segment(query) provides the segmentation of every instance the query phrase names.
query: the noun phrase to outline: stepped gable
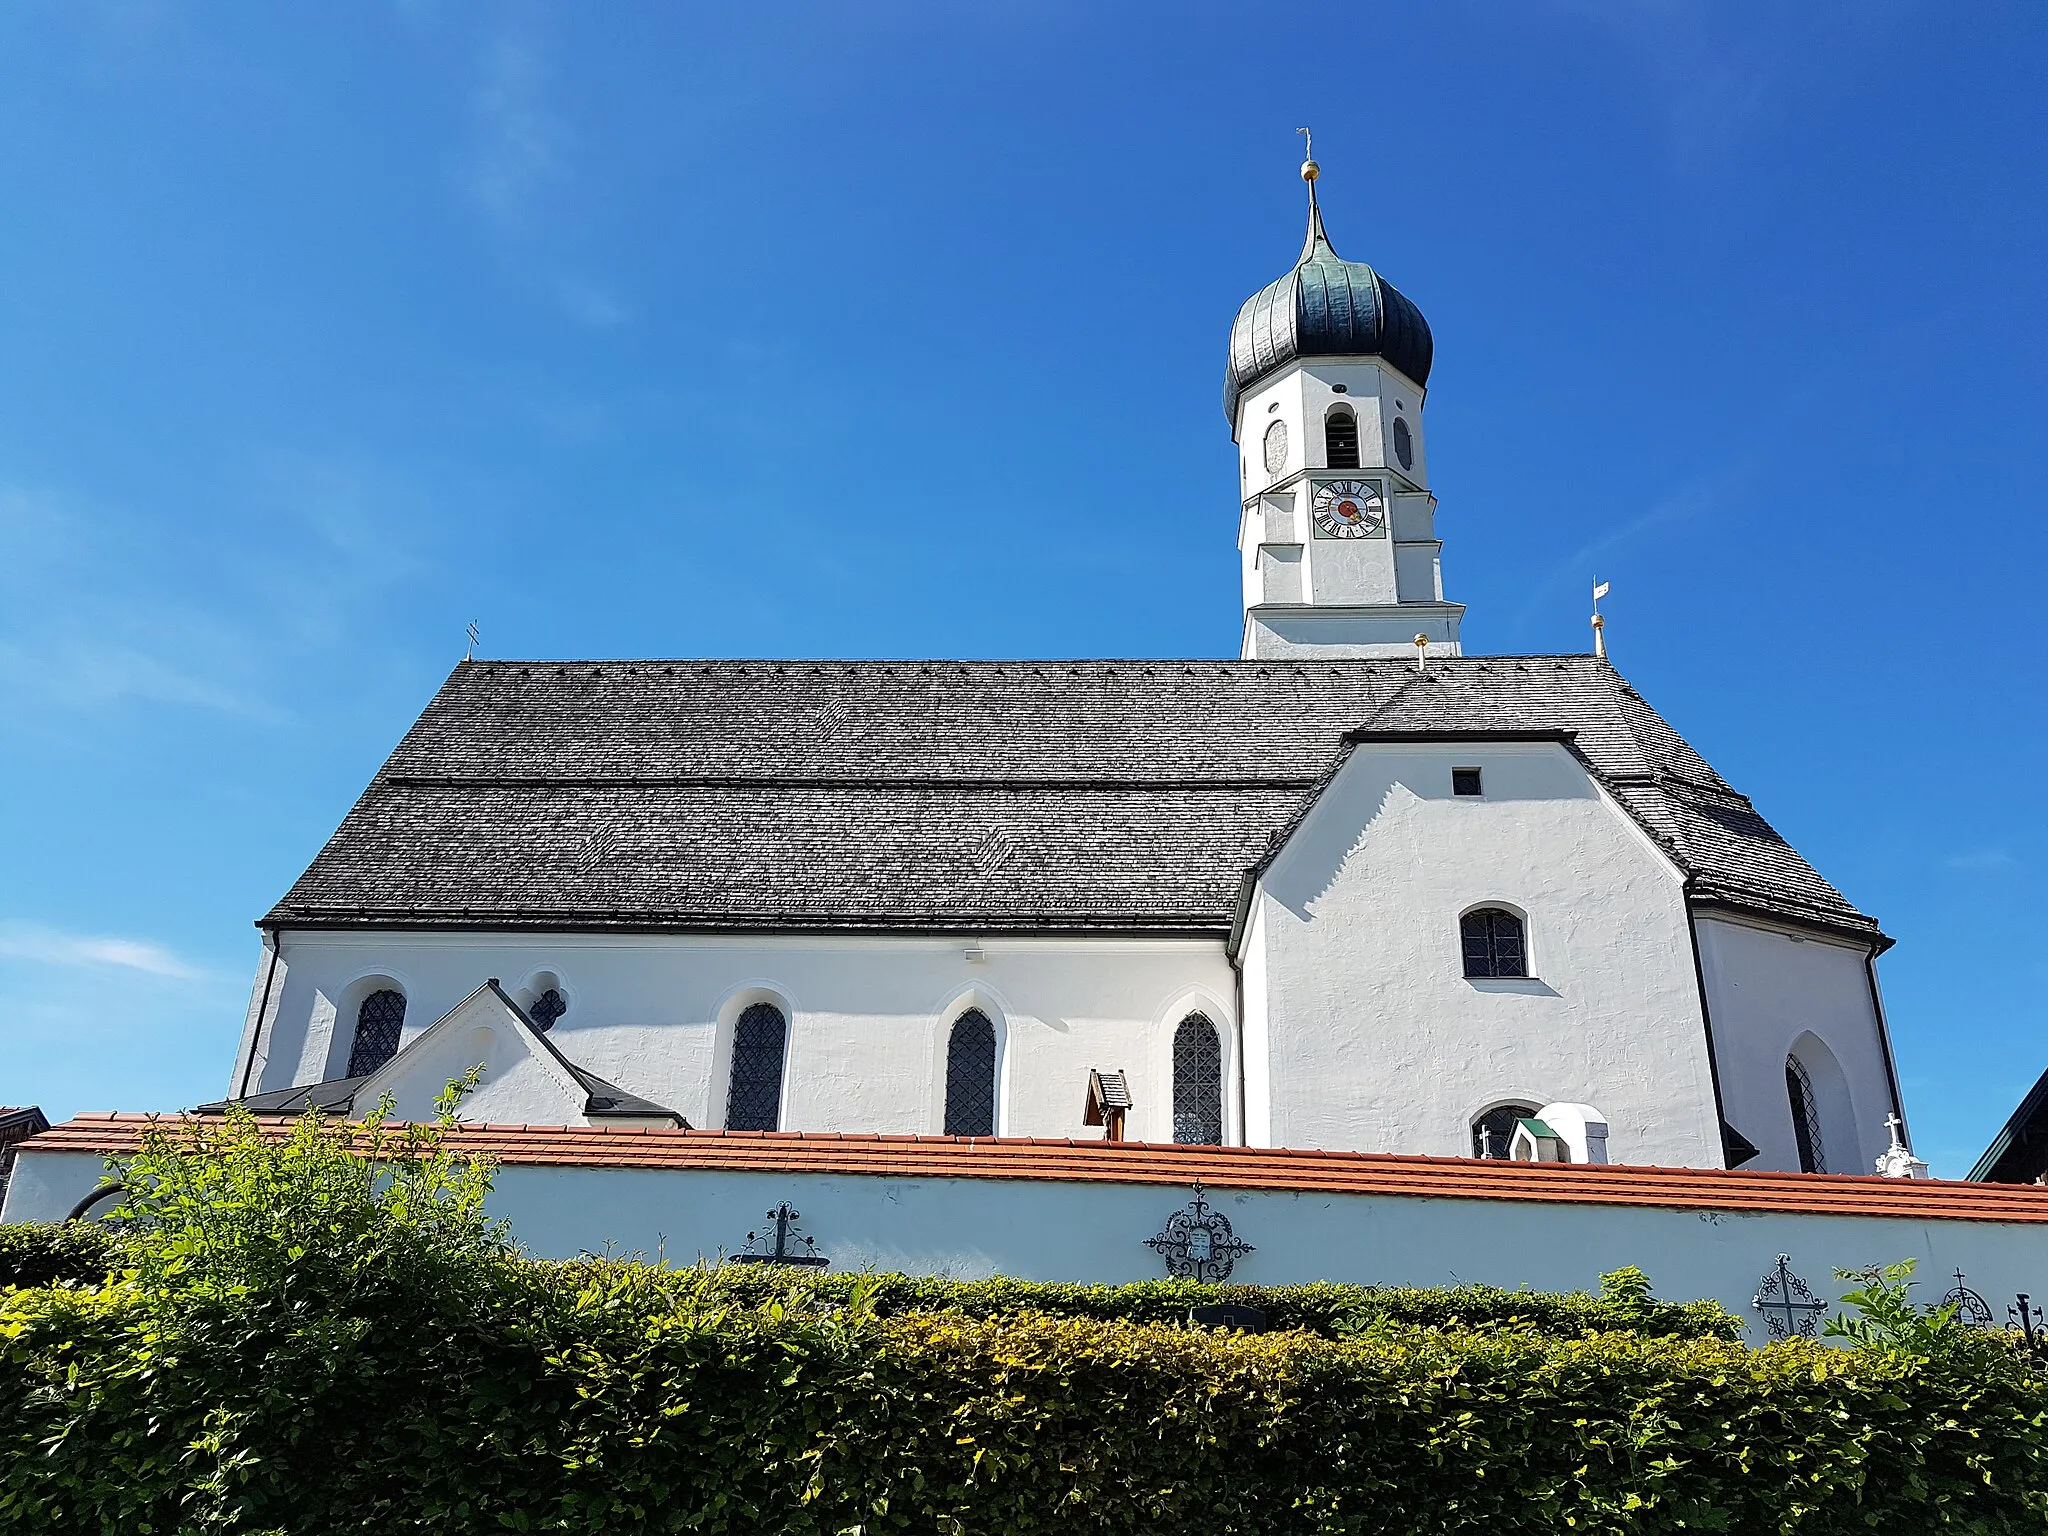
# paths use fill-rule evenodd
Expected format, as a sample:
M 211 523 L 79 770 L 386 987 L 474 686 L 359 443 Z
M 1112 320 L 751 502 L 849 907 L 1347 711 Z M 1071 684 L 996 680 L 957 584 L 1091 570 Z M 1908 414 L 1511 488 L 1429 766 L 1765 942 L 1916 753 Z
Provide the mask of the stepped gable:
M 1602 661 L 1580 655 L 1433 659 L 1422 678 L 1409 661 L 760 662 L 461 662 L 309 868 L 262 922 L 281 927 L 380 925 L 473 927 L 1228 932 L 1239 882 L 1336 762 L 1348 732 L 1562 730 L 1629 809 L 1672 850 L 1703 896 L 1868 936 L 1877 929 L 1816 873 Z

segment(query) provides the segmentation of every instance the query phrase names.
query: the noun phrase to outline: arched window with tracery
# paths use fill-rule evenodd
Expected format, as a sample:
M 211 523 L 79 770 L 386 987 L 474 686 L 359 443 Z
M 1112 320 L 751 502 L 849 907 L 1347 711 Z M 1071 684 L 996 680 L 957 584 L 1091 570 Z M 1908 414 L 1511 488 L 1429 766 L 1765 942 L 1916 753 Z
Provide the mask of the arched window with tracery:
M 787 1021 L 781 1009 L 769 1002 L 756 1002 L 743 1010 L 735 1027 L 725 1124 L 728 1130 L 774 1131 L 778 1129 L 787 1041 Z
M 388 1062 L 397 1050 L 406 1014 L 406 999 L 400 991 L 386 988 L 371 992 L 358 1007 L 355 1030 L 346 1075 L 352 1078 L 367 1075 Z
M 1467 913 L 1461 918 L 1460 928 L 1464 975 L 1469 978 L 1506 977 L 1526 977 L 1528 973 L 1524 925 L 1521 918 L 1512 912 L 1499 908 L 1482 908 Z
M 538 996 L 528 1012 L 539 1032 L 547 1032 L 568 1010 L 568 1006 L 562 994 L 557 988 L 549 987 Z
M 1206 1015 L 1195 1011 L 1181 1021 L 1175 1033 L 1173 1059 L 1173 1117 L 1174 1139 L 1179 1144 L 1221 1145 L 1223 1137 L 1222 1057 L 1219 1030 Z
M 1519 1120 L 1536 1117 L 1538 1107 L 1521 1104 L 1507 1104 L 1487 1111 L 1476 1118 L 1471 1125 L 1473 1156 L 1480 1158 L 1507 1159 L 1516 1126 Z
M 1360 467 L 1359 429 L 1356 416 L 1347 408 L 1339 407 L 1327 413 L 1325 425 L 1326 457 L 1327 467 L 1353 469 Z
M 948 1040 L 944 1134 L 960 1136 L 993 1136 L 996 1132 L 996 1094 L 997 1044 L 994 1024 L 979 1008 L 969 1008 L 954 1021 Z
M 1807 1069 L 1797 1056 L 1788 1056 L 1785 1068 L 1786 1087 L 1792 1118 L 1801 1172 L 1824 1173 L 1828 1171 L 1814 1087 Z

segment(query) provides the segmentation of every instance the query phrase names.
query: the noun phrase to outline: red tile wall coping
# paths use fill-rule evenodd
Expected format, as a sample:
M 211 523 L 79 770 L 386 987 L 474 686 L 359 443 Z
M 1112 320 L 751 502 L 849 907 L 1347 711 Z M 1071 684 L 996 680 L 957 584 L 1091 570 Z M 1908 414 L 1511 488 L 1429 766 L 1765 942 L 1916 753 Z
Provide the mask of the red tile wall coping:
M 1622 1165 L 1563 1165 L 1347 1152 L 1088 1141 L 830 1133 L 689 1131 L 644 1127 L 578 1127 L 487 1124 L 458 1127 L 453 1139 L 508 1165 L 942 1178 L 973 1178 L 1184 1186 L 1198 1180 L 1215 1189 L 1519 1201 L 1892 1218 L 2048 1223 L 2048 1187 Z M 181 1123 L 184 1117 L 87 1113 L 18 1144 L 24 1151 L 122 1156 L 136 1151 L 145 1125 Z M 294 1121 L 278 1117 L 260 1122 L 268 1134 L 284 1136 Z

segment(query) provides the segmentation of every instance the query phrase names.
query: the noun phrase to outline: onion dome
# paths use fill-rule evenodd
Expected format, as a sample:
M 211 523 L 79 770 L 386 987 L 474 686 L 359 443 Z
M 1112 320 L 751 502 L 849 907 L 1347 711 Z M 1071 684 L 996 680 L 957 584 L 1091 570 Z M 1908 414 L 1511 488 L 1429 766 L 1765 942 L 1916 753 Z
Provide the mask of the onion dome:
M 1244 302 L 1232 326 L 1224 401 L 1226 417 L 1235 429 L 1237 403 L 1244 392 L 1275 371 L 1307 358 L 1378 356 L 1420 386 L 1427 385 L 1434 344 L 1422 312 L 1369 265 L 1340 259 L 1330 244 L 1314 196 L 1313 177 L 1305 165 L 1303 178 L 1311 182 L 1307 237 L 1297 267 Z

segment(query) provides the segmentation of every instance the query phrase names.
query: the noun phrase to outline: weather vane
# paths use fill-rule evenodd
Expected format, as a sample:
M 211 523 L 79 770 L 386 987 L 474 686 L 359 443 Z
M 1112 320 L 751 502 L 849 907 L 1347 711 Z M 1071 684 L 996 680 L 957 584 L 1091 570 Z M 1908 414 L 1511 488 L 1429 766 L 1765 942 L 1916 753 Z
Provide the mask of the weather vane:
M 1312 184 L 1319 174 L 1319 167 L 1313 156 L 1312 131 L 1305 126 L 1297 128 L 1296 132 L 1304 137 L 1305 144 L 1304 153 L 1305 157 L 1301 169 L 1301 175 L 1303 180 Z

